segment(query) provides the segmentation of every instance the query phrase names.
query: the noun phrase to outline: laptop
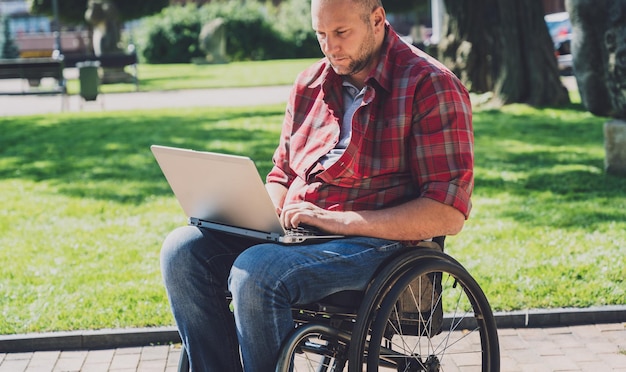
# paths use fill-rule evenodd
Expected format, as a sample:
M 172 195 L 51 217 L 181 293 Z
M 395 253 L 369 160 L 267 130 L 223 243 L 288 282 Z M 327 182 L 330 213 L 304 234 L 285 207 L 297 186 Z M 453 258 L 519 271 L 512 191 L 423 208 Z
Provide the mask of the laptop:
M 339 235 L 326 235 L 320 232 L 307 232 L 302 229 L 286 230 L 282 225 L 269 195 L 253 161 L 248 157 L 185 149 L 156 145 L 152 145 L 151 150 L 174 194 L 192 225 L 262 240 L 289 244 L 326 239 L 334 239 L 344 237 Z

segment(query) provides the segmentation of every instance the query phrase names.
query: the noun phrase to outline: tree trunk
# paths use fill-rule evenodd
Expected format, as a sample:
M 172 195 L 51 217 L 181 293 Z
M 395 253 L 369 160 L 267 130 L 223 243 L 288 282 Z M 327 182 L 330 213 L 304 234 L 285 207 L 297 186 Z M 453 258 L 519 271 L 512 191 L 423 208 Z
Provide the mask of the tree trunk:
M 558 68 L 553 45 L 543 17 L 543 9 L 540 0 L 444 0 L 446 8 L 446 17 L 444 24 L 443 37 L 438 47 L 439 58 L 456 73 L 470 90 L 477 93 L 494 91 L 494 99 L 503 104 L 512 103 L 526 103 L 537 106 L 569 104 L 569 97 L 566 89 L 560 81 Z
M 492 91 L 494 86 L 493 78 L 495 74 L 494 67 L 497 63 L 491 59 L 496 31 L 493 27 L 495 22 L 485 22 L 491 18 L 488 9 L 492 8 L 488 3 L 495 3 L 495 0 L 466 1 L 462 0 L 445 0 L 446 13 L 443 24 L 442 37 L 438 46 L 438 58 L 461 79 L 470 91 L 480 93 Z

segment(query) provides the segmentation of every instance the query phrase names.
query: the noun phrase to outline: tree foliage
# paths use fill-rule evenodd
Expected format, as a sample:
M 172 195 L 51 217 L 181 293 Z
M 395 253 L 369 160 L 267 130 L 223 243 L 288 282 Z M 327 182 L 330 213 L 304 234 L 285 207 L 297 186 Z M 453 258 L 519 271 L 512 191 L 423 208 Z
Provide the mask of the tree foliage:
M 0 58 L 6 59 L 17 58 L 19 57 L 19 49 L 14 39 L 9 27 L 9 18 L 4 16 L 0 15 Z
M 281 3 L 280 8 L 268 9 L 258 2 L 247 2 L 243 4 L 235 2 L 212 2 L 199 7 L 193 4 L 170 6 L 159 13 L 142 20 L 142 25 L 136 36 L 140 55 L 149 63 L 186 63 L 205 54 L 200 48 L 198 39 L 202 26 L 218 18 L 223 19 L 226 32 L 226 54 L 230 61 L 320 57 L 321 53 L 317 41 L 311 28 L 308 0 L 288 0 Z M 298 12 L 306 11 L 306 17 Z
M 431 0 L 383 0 L 383 5 L 386 11 L 391 13 L 398 12 L 396 13 L 408 12 L 413 10 L 417 8 L 417 5 Z
M 117 6 L 122 21 L 137 19 L 147 15 L 153 14 L 158 12 L 169 5 L 169 0 L 110 0 Z M 64 22 L 71 24 L 80 24 L 85 22 L 84 15 L 87 8 L 88 0 L 57 0 L 58 4 L 59 18 Z M 53 15 L 53 11 L 52 0 L 29 0 L 30 9 L 32 13 L 37 14 Z
M 438 48 L 438 57 L 460 77 L 469 89 L 475 92 L 494 92 L 495 98 L 501 103 L 526 103 L 537 106 L 550 105 L 559 105 L 569 103 L 567 91 L 561 82 L 553 45 L 544 18 L 541 1 L 531 0 L 444 0 L 446 11 L 443 36 Z

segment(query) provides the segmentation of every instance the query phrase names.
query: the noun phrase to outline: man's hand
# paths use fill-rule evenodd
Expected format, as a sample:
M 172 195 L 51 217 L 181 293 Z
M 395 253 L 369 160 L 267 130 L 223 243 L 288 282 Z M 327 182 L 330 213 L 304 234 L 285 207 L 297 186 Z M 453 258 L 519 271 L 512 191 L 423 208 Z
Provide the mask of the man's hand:
M 280 216 L 281 221 L 284 227 L 288 229 L 297 227 L 300 225 L 307 225 L 315 227 L 328 233 L 337 234 L 341 234 L 340 228 L 345 222 L 346 214 L 338 211 L 328 211 L 308 202 L 302 202 L 285 206 Z

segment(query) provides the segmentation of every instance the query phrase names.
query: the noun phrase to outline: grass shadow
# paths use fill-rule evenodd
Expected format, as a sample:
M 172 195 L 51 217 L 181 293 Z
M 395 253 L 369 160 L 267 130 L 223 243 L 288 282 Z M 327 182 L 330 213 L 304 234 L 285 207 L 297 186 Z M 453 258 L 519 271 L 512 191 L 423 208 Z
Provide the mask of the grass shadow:
M 0 125 L 5 133 L 0 139 L 0 179 L 17 178 L 38 182 L 46 181 L 55 186 L 59 192 L 76 197 L 100 198 L 126 203 L 139 203 L 148 196 L 168 194 L 170 191 L 149 149 L 150 145 L 157 144 L 212 151 L 241 154 L 260 160 L 258 165 L 261 175 L 269 171 L 271 155 L 277 143 L 283 109 L 271 109 L 223 110 L 211 109 L 189 110 L 183 113 L 175 111 L 99 114 L 63 115 L 0 119 Z
M 475 114 L 475 137 L 476 189 L 474 195 L 495 198 L 505 195 L 519 205 L 504 205 L 498 213 L 501 218 L 509 218 L 533 226 L 551 226 L 557 228 L 600 228 L 615 221 L 624 221 L 623 209 L 626 205 L 626 179 L 609 175 L 604 172 L 603 123 L 608 119 L 593 116 L 579 107 L 560 109 L 549 108 L 537 109 L 511 106 L 501 111 L 482 111 Z

